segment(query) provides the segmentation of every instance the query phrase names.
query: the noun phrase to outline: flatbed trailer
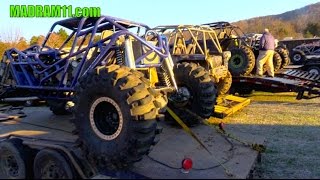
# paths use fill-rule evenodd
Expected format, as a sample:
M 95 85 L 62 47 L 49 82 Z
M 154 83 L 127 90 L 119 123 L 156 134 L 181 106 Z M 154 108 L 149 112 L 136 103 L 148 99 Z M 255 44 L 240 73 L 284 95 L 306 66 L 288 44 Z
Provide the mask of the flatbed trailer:
M 296 92 L 297 94 L 296 100 L 309 99 L 313 98 L 320 97 L 320 75 L 296 69 L 283 69 L 276 73 L 274 78 L 270 77 L 246 76 L 233 76 L 233 82 L 231 92 L 232 94 L 239 93 L 240 95 L 251 94 L 252 90 L 268 92 Z
M 192 129 L 203 141 L 205 145 L 212 154 L 208 154 L 195 140 L 191 140 L 190 136 L 181 129 L 166 124 L 168 123 L 158 122 L 163 128 L 158 144 L 153 149 L 149 155 L 126 170 L 120 171 L 106 171 L 96 170 L 86 159 L 79 148 L 76 140 L 77 138 L 73 133 L 73 124 L 68 121 L 73 116 L 55 116 L 45 107 L 26 107 L 21 110 L 25 113 L 20 113 L 18 107 L 16 113 L 5 112 L 11 115 L 0 120 L 0 144 L 4 141 L 15 139 L 19 139 L 25 147 L 32 149 L 32 153 L 29 153 L 28 170 L 33 172 L 33 165 L 36 154 L 45 149 L 52 150 L 58 152 L 67 160 L 67 164 L 72 168 L 73 178 L 90 179 L 94 179 L 101 178 L 105 179 L 118 178 L 135 179 L 156 178 L 176 178 L 183 179 L 206 178 L 210 179 L 215 178 L 232 178 L 225 173 L 225 168 L 236 178 L 244 179 L 249 177 L 252 169 L 259 157 L 259 153 L 243 145 L 226 139 L 208 126 L 201 125 Z M 247 134 L 240 133 L 235 134 L 249 142 L 264 143 L 264 138 Z M 194 165 L 188 174 L 182 171 L 181 161 L 187 157 L 192 158 Z M 54 173 L 49 173 L 48 178 L 55 178 Z M 0 162 L 0 169 L 4 166 Z M 32 174 L 29 178 L 34 178 Z M 0 179 L 2 173 L 0 170 Z
M 305 71 L 312 72 L 316 74 L 320 74 L 320 54 L 318 58 L 314 58 L 308 59 L 305 61 L 303 65 L 300 69 Z

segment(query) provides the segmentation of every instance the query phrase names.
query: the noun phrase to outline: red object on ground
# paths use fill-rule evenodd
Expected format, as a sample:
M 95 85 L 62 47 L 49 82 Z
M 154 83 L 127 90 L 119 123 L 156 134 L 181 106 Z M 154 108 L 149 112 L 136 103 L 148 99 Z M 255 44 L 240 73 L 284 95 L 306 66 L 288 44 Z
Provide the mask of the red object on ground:
M 186 158 L 184 160 L 183 158 L 182 164 L 182 168 L 186 171 L 190 171 L 188 170 L 192 169 L 193 163 L 191 159 L 190 158 Z

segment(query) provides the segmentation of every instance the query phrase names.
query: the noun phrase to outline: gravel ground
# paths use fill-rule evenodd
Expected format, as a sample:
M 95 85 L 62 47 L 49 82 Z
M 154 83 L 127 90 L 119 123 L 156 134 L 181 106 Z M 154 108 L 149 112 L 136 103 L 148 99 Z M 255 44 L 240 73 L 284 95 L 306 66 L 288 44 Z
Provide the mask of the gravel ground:
M 233 130 L 265 137 L 267 149 L 262 155 L 262 162 L 256 166 L 256 170 L 254 174 L 254 178 L 270 179 L 279 178 L 301 179 L 312 178 L 320 179 L 320 173 L 319 169 L 320 165 L 320 116 L 320 98 L 305 100 L 295 100 L 295 93 L 279 93 L 275 94 L 269 93 L 255 92 L 249 97 L 253 102 L 243 110 L 223 120 L 228 125 L 227 129 L 231 132 Z

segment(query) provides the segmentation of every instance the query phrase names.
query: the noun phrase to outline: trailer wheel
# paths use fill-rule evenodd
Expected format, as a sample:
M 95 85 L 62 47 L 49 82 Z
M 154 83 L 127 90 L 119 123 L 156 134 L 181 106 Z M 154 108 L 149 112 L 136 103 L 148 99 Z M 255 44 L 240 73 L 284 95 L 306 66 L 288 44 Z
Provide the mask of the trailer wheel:
M 292 55 L 292 59 L 291 59 L 293 64 L 297 65 L 301 65 L 305 60 L 306 58 L 304 54 L 301 53 L 303 52 L 298 51 L 294 51 Z
M 281 69 L 282 69 L 287 66 L 291 63 L 289 55 L 286 49 L 282 48 L 279 48 L 275 50 L 280 54 L 282 61 L 280 68 Z
M 174 72 L 179 90 L 182 90 L 183 98 L 178 94 L 173 94 L 170 98 L 171 100 L 168 105 L 170 108 L 174 108 L 174 110 L 177 108 L 186 108 L 203 118 L 207 118 L 211 116 L 212 112 L 214 112 L 214 106 L 216 102 L 216 98 L 217 94 L 216 88 L 213 82 L 210 77 L 209 73 L 201 66 L 194 63 L 183 62 L 178 64 L 174 68 Z M 188 126 L 193 126 L 200 123 L 197 119 L 189 116 L 180 116 L 181 120 Z M 167 117 L 165 119 L 174 120 L 171 116 L 166 113 Z
M 243 45 L 239 47 L 235 47 L 231 49 L 230 50 L 232 55 L 229 61 L 228 66 L 229 64 L 229 69 L 232 75 L 238 76 L 239 75 L 249 75 L 252 71 L 255 66 L 255 57 L 253 52 L 250 47 L 244 46 Z
M 58 115 L 67 115 L 72 113 L 66 109 L 66 102 L 64 101 L 48 100 L 47 99 L 47 103 L 49 107 L 53 114 Z
M 220 80 L 218 84 L 217 83 L 217 87 L 218 95 L 222 95 L 227 94 L 230 89 L 230 88 L 232 84 L 232 76 L 229 70 L 227 73 L 227 76 Z
M 41 149 L 37 154 L 34 160 L 33 170 L 34 172 L 34 178 L 37 179 L 71 179 L 75 178 L 74 172 L 68 161 L 62 154 L 55 150 L 47 149 Z
M 100 169 L 116 169 L 125 168 L 142 159 L 143 155 L 148 154 L 152 145 L 154 145 L 157 124 L 155 120 L 158 115 L 158 111 L 167 103 L 160 103 L 162 97 L 153 90 L 149 85 L 148 80 L 144 78 L 142 74 L 127 67 L 114 65 L 97 67 L 96 71 L 88 73 L 80 79 L 75 89 L 74 104 L 74 122 L 79 138 L 80 146 L 89 160 L 93 163 Z
M 307 71 L 310 73 L 311 73 L 315 74 L 320 75 L 320 68 L 316 66 L 312 66 L 310 67 L 309 67 Z
M 32 163 L 32 153 L 30 153 L 29 149 L 22 144 L 22 140 L 13 138 L 15 139 L 6 140 L 0 143 L 0 179 L 25 179 L 31 176 L 32 175 L 30 167 L 30 163 Z

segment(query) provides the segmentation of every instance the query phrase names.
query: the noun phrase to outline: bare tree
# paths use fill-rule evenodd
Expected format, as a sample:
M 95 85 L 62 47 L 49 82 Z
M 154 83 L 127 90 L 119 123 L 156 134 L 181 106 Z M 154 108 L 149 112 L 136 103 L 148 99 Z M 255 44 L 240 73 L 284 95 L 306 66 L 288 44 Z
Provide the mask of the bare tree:
M 20 28 L 14 27 L 10 26 L 12 27 L 8 27 L 7 29 L 3 30 L 1 39 L 5 42 L 9 43 L 13 43 L 14 44 L 18 43 L 20 39 L 22 36 L 22 34 Z

